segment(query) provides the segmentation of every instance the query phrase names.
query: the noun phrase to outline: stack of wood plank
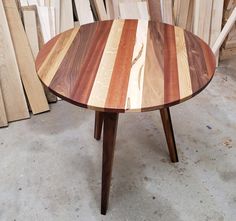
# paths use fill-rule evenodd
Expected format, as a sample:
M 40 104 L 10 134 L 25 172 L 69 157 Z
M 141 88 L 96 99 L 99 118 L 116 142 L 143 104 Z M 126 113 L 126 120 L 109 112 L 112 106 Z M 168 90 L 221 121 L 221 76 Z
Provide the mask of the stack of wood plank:
M 49 110 L 48 102 L 53 102 L 58 99 L 44 88 L 38 78 L 35 70 L 34 61 L 40 48 L 48 41 L 56 35 L 75 26 L 79 26 L 96 21 L 102 20 L 119 19 L 149 19 L 177 25 L 194 33 L 203 39 L 211 46 L 214 44 L 222 29 L 223 11 L 225 22 L 236 4 L 236 0 L 0 0 L 0 127 L 8 125 L 8 122 L 29 118 L 30 117 L 29 110 L 34 114 L 42 113 Z M 236 48 L 236 28 L 234 28 L 228 37 L 223 49 Z
M 227 59 L 235 55 L 236 55 L 236 26 L 234 25 L 232 29 L 229 33 L 222 47 L 220 57 L 221 60 Z M 236 6 L 236 0 L 225 0 L 223 18 L 223 23 L 224 25 L 227 21 L 233 10 Z

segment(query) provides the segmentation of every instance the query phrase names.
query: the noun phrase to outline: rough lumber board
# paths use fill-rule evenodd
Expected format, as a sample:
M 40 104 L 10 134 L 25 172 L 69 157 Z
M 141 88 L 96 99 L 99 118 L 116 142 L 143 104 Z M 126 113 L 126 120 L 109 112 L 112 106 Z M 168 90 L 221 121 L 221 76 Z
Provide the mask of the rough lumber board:
M 163 0 L 161 1 L 162 5 L 161 3 L 162 7 L 162 21 L 165 23 L 173 25 L 174 23 L 173 8 L 173 4 L 172 0 Z
M 38 39 L 39 49 L 42 48 L 43 44 L 44 46 L 44 41 L 41 28 L 39 17 L 37 7 L 35 5 L 31 5 L 31 6 L 22 7 L 22 11 L 32 11 L 32 9 L 35 13 L 36 19 L 37 31 L 37 35 Z
M 108 19 L 115 19 L 114 9 L 113 2 L 110 0 L 105 0 L 106 6 L 106 8 Z
M 150 18 L 148 10 L 148 6 L 146 1 L 142 1 L 142 2 L 139 1 L 138 3 L 137 1 L 139 13 L 141 19 L 145 19 L 150 20 Z
M 91 10 L 90 3 L 88 0 L 74 0 L 76 7 L 78 18 L 80 25 L 81 25 L 94 22 L 93 15 Z
M 120 14 L 120 18 L 125 19 L 149 19 L 148 11 L 147 7 L 147 3 L 145 2 L 134 1 L 132 2 L 120 2 L 119 4 Z
M 27 105 L 22 85 L 16 59 L 15 54 L 7 21 L 3 5 L 2 0 L 0 0 L 0 59 L 0 76 L 1 90 L 3 99 L 5 106 L 6 116 L 9 122 L 12 121 L 29 118 L 29 114 Z M 1 118 L 3 119 L 5 118 L 1 113 Z M 2 112 L 4 116 L 4 112 Z
M 60 15 L 60 32 L 61 32 L 65 31 L 74 27 L 73 13 L 72 4 L 72 0 L 61 0 Z
M 23 7 L 22 10 L 23 12 L 24 22 L 26 33 L 34 58 L 35 59 L 39 51 L 39 40 L 38 31 L 41 32 L 41 28 L 38 20 L 36 16 L 37 9 L 36 8 L 37 7 L 28 6 L 30 7 Z M 57 97 L 50 92 L 45 86 L 44 89 L 48 102 L 55 102 L 57 101 Z M 44 42 L 42 42 L 41 46 L 42 46 Z M 42 41 L 44 40 L 42 39 L 41 39 Z
M 194 28 L 193 26 L 194 33 L 204 40 L 205 42 L 209 43 L 210 37 L 211 16 L 211 15 L 213 3 L 213 0 L 197 0 L 199 1 L 195 1 L 194 10 Z
M 217 38 L 219 35 L 220 34 L 222 25 L 223 11 L 224 0 L 213 0 L 212 16 L 211 29 L 210 34 L 211 32 L 210 41 L 210 46 L 212 47 L 217 39 Z
M 5 106 L 3 99 L 1 85 L 0 86 L 0 127 L 6 127 L 8 124 L 6 113 Z
M 191 0 L 190 2 L 188 14 L 187 20 L 186 29 L 187 30 L 192 32 L 193 26 L 193 19 L 194 15 L 193 17 L 194 4 L 194 0 Z
M 188 17 L 190 8 L 190 4 L 191 0 L 187 0 L 183 1 L 179 0 L 175 0 L 174 4 L 175 18 L 175 23 L 176 25 L 181 27 L 185 29 L 187 28 Z
M 23 11 L 24 25 L 27 37 L 29 41 L 34 58 L 36 58 L 37 55 L 39 51 L 39 43 L 38 38 L 37 27 L 35 11 L 33 10 L 29 11 L 31 10 L 25 11 L 27 10 Z
M 217 38 L 219 35 L 221 31 L 222 25 L 223 12 L 224 0 L 213 0 L 212 17 L 210 33 L 210 45 L 212 48 L 215 42 L 216 42 Z M 216 63 L 218 67 L 219 53 L 219 52 L 217 52 L 216 55 Z
M 120 2 L 119 4 L 120 18 L 123 19 L 138 19 L 140 18 L 139 15 L 138 7 L 137 2 Z
M 104 1 L 102 0 L 93 0 L 94 4 L 95 5 L 99 20 L 101 21 L 106 20 L 108 20 L 108 16 L 105 8 Z
M 60 32 L 60 13 L 61 1 L 57 0 L 51 0 L 50 2 L 50 6 L 55 8 L 55 34 L 59 34 Z
M 119 0 L 111 0 L 113 5 L 114 15 L 114 19 L 118 19 L 120 17 L 119 12 Z
M 8 22 L 13 43 L 20 72 L 25 91 L 33 114 L 37 114 L 43 112 L 48 111 L 49 109 L 48 103 L 42 86 L 36 72 L 35 67 L 33 56 L 30 48 L 26 34 L 24 30 L 23 25 L 16 6 L 15 0 L 3 0 L 4 5 Z
M 150 19 L 154 21 L 158 21 L 161 22 L 162 20 L 161 8 L 161 4 L 160 0 L 148 0 L 149 10 L 150 15 Z
M 55 34 L 53 36 L 52 30 L 50 25 L 50 21 L 49 19 L 50 15 L 49 14 L 50 10 L 49 7 L 43 6 L 38 6 L 37 8 L 39 16 L 40 23 L 43 36 L 44 41 L 45 43 L 49 41 Z

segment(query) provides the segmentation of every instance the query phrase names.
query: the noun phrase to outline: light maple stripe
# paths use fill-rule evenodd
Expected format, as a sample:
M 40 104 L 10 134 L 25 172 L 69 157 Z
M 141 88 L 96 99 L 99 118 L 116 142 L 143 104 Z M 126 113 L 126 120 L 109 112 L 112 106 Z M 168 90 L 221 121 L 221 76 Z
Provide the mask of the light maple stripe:
M 119 46 L 120 40 L 122 33 L 124 24 L 124 20 L 114 20 L 111 29 L 103 54 L 98 70 L 96 76 L 89 99 L 88 104 L 88 106 L 104 107 L 105 105 L 106 100 L 109 87 L 109 83 L 110 83 L 116 58 L 117 53 Z
M 138 23 L 136 35 L 136 40 L 134 48 L 133 56 L 132 61 L 132 65 L 128 87 L 127 95 L 126 100 L 126 104 L 125 108 L 126 110 L 133 109 L 141 109 L 142 105 L 142 97 L 143 89 L 144 75 L 146 56 L 147 43 L 148 21 L 146 20 L 140 20 Z
M 66 32 L 62 35 L 59 38 L 47 57 L 40 67 L 38 71 L 38 74 L 44 83 L 45 85 L 49 86 L 60 65 L 63 60 L 73 41 L 79 30 L 79 28 L 75 28 L 75 29 Z
M 178 71 L 179 87 L 180 99 L 191 95 L 193 91 L 192 90 L 191 78 L 189 69 L 188 54 L 187 54 L 185 38 L 184 34 L 184 30 L 178 27 L 175 27 L 175 31 L 176 47 Z

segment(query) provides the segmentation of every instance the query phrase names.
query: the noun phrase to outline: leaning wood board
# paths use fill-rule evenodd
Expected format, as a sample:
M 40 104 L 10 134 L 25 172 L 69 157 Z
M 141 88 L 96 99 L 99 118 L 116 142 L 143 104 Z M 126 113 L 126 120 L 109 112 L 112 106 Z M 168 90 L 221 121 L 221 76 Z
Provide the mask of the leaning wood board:
M 39 53 L 36 60 L 36 66 L 38 74 L 44 84 L 50 88 L 55 94 L 73 104 L 98 111 L 116 112 L 147 111 L 159 109 L 177 104 L 186 100 L 196 95 L 206 87 L 214 75 L 215 67 L 215 57 L 208 45 L 195 35 L 178 27 L 157 22 L 142 20 L 115 20 L 113 21 L 104 21 L 83 25 L 79 28 L 72 29 L 57 36 L 45 45 Z
M 35 11 L 33 10 L 23 10 L 23 14 L 24 22 L 25 31 L 27 35 L 32 52 L 35 58 L 39 51 L 39 43 L 38 38 L 37 27 Z
M 96 10 L 98 14 L 98 17 L 100 21 L 107 20 L 108 20 L 108 17 L 105 7 L 103 0 L 93 0 L 93 1 L 95 5 Z
M 209 43 L 210 39 L 210 33 L 211 19 L 211 15 L 213 3 L 213 0 L 197 0 L 199 1 L 195 1 L 194 10 L 194 24 L 193 28 L 194 34 L 195 34 L 201 38 L 206 42 Z
M 148 9 L 147 3 L 145 2 L 138 2 L 134 1 L 136 2 L 120 2 L 119 4 L 120 18 L 125 19 L 145 19 L 149 20 Z
M 89 23 L 94 22 L 93 15 L 91 9 L 89 0 L 74 0 L 76 8 L 79 21 L 80 25 L 86 24 Z
M 21 77 L 27 97 L 33 114 L 41 113 L 49 110 L 49 108 L 47 100 L 41 83 L 36 74 L 33 56 L 29 45 L 27 37 L 22 24 L 21 19 L 16 6 L 15 0 L 3 0 L 4 8 L 5 6 L 6 15 L 8 22 L 13 43 L 15 51 L 19 69 Z
M 61 32 L 65 31 L 74 27 L 73 13 L 72 6 L 72 0 L 61 0 L 60 15 L 60 32 Z
M 223 10 L 224 0 L 213 0 L 212 17 L 210 33 L 211 33 L 210 38 L 210 45 L 212 48 L 217 39 L 221 31 L 222 24 Z M 216 61 L 218 67 L 219 52 L 217 52 L 216 57 Z
M 3 99 L 5 106 L 6 115 L 9 122 L 27 118 L 29 118 L 29 114 L 27 105 L 22 85 L 16 59 L 15 54 L 7 21 L 3 5 L 1 0 L 0 1 L 0 59 L 0 78 L 1 90 Z M 5 119 L 4 112 L 0 113 L 2 119 Z M 3 110 L 3 107 L 0 108 Z
M 27 11 L 25 7 L 23 9 L 23 14 L 25 30 L 27 35 L 29 42 L 34 58 L 35 59 L 39 51 L 39 44 L 38 31 L 36 18 L 35 11 L 34 9 L 27 9 Z M 49 103 L 58 101 L 57 100 L 57 97 L 54 95 L 45 87 L 44 89 L 47 99 Z M 39 32 L 41 30 L 40 28 Z
M 172 0 L 163 0 L 161 1 L 162 5 L 162 22 L 173 25 L 174 23 L 173 9 L 173 5 Z
M 181 27 L 185 29 L 187 28 L 188 18 L 189 13 L 190 9 L 190 4 L 191 0 L 184 0 L 186 1 L 179 0 L 175 0 L 174 4 L 175 16 L 175 23 L 176 25 Z
M 8 125 L 7 117 L 6 114 L 5 105 L 3 99 L 1 85 L 0 86 L 0 127 L 4 127 Z
M 162 22 L 162 16 L 161 7 L 161 3 L 160 1 L 162 0 L 148 0 L 149 10 L 150 15 L 150 19 L 153 21 L 157 21 Z

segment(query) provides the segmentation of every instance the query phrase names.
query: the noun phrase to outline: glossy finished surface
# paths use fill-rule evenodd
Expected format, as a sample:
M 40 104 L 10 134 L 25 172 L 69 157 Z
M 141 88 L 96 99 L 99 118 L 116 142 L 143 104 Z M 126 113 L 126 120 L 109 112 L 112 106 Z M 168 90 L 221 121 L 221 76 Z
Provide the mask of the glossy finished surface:
M 142 111 L 147 111 L 164 108 L 179 103 L 192 97 L 198 93 L 207 86 L 213 76 L 215 69 L 215 58 L 211 50 L 206 43 L 191 33 L 177 27 L 152 21 L 140 20 L 116 20 L 112 21 L 106 21 L 89 24 L 83 26 L 79 29 L 72 29 L 57 36 L 46 44 L 37 56 L 36 66 L 39 77 L 46 86 L 60 97 L 76 105 L 99 111 L 113 112 Z

